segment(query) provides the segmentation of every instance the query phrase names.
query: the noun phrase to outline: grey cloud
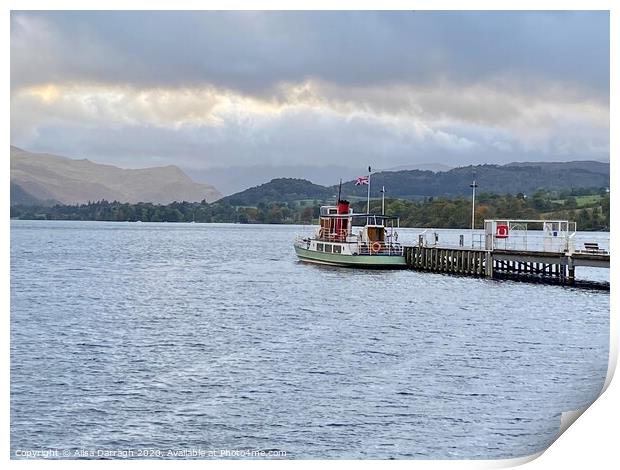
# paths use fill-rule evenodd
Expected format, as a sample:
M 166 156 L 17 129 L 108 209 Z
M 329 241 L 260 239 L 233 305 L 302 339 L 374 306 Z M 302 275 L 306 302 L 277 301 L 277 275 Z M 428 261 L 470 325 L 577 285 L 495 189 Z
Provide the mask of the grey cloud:
M 174 163 L 186 169 L 201 170 L 209 167 L 296 164 L 353 166 L 365 161 L 386 168 L 409 163 L 440 162 L 454 165 L 532 160 L 605 159 L 609 154 L 609 14 L 605 12 L 13 12 L 11 18 L 11 143 L 35 151 L 44 151 L 131 167 Z M 48 91 L 27 88 L 36 85 L 52 85 Z
M 248 122 L 227 120 L 222 126 L 183 126 L 177 129 L 140 125 L 83 127 L 78 124 L 43 125 L 39 128 L 35 139 L 21 141 L 15 138 L 13 143 L 35 151 L 44 151 L 125 166 L 139 167 L 173 163 L 191 171 L 223 166 L 284 165 L 290 164 L 359 166 L 361 162 L 370 162 L 379 169 L 412 163 L 439 162 L 455 165 L 474 163 L 501 163 L 538 159 L 552 160 L 603 159 L 608 155 L 608 137 L 604 130 L 581 125 L 572 126 L 568 123 L 553 130 L 549 136 L 523 141 L 504 130 L 472 125 L 433 128 L 369 116 L 348 117 L 335 114 L 323 114 L 310 110 L 285 114 L 277 118 Z
M 42 13 L 16 12 L 12 13 L 11 75 L 13 87 L 26 84 L 62 81 L 83 81 L 156 86 L 210 84 L 249 93 L 269 94 L 278 83 L 318 79 L 343 85 L 358 86 L 389 84 L 428 84 L 438 80 L 466 83 L 497 79 L 525 88 L 536 87 L 540 80 L 567 81 L 607 96 L 609 87 L 609 14 L 602 12 L 403 12 L 46 12 Z

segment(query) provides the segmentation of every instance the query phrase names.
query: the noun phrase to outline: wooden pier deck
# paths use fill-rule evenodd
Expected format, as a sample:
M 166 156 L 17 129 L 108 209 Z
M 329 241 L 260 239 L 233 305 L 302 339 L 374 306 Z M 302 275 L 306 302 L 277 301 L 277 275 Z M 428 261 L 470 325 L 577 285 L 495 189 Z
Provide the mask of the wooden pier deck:
M 413 270 L 492 278 L 518 278 L 524 280 L 533 280 L 571 285 L 575 285 L 575 266 L 586 266 L 600 268 L 610 268 L 610 256 L 608 252 L 602 253 L 527 251 L 494 249 L 490 250 L 460 247 L 420 246 L 405 246 L 404 251 L 407 267 Z

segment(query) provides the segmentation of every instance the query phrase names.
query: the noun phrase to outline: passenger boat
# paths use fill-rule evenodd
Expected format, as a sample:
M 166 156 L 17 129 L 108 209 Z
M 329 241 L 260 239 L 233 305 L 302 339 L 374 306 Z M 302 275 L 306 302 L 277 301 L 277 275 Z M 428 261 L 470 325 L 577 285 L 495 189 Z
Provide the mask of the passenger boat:
M 337 206 L 321 206 L 319 224 L 312 236 L 298 237 L 294 244 L 296 253 L 301 261 L 320 264 L 347 267 L 382 268 L 404 268 L 406 264 L 402 245 L 398 243 L 398 233 L 399 221 L 398 217 L 372 214 L 368 213 L 353 213 L 348 201 L 338 198 Z M 365 225 L 354 226 L 353 221 L 360 220 L 365 221 Z

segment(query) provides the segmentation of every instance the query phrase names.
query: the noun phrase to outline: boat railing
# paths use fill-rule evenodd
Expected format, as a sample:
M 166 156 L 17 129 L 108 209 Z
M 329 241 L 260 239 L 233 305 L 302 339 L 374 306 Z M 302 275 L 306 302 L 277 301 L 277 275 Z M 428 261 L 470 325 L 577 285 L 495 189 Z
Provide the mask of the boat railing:
M 299 247 L 302 248 L 309 249 L 311 241 L 310 237 L 298 235 L 295 239 L 294 245 Z
M 370 243 L 362 242 L 358 242 L 358 255 L 380 255 L 399 256 L 403 256 L 404 250 L 403 246 L 399 243 L 393 242 L 385 242 L 375 241 Z
M 342 229 L 337 232 L 333 232 L 329 233 L 324 232 L 324 229 L 320 229 L 318 238 L 322 241 L 333 242 L 345 242 L 349 233 L 346 229 Z

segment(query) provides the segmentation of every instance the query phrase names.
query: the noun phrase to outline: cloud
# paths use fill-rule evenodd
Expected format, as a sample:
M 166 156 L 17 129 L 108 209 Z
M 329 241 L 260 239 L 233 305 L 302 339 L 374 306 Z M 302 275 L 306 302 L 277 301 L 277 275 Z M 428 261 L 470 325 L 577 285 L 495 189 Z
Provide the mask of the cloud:
M 316 93 L 281 101 L 264 101 L 215 89 L 135 89 L 118 88 L 54 89 L 43 87 L 13 97 L 13 119 L 35 134 L 29 140 L 36 143 L 33 149 L 62 153 L 62 148 L 71 148 L 73 153 L 125 166 L 141 166 L 174 162 L 185 167 L 198 169 L 218 166 L 267 164 L 282 165 L 301 162 L 324 165 L 336 162 L 342 165 L 359 165 L 359 161 L 373 161 L 379 167 L 388 167 L 418 161 L 441 161 L 454 164 L 470 161 L 505 162 L 519 160 L 528 155 L 553 157 L 554 151 L 564 157 L 604 157 L 608 142 L 608 129 L 596 127 L 597 112 L 606 113 L 597 108 L 589 115 L 587 105 L 551 103 L 537 105 L 548 112 L 557 106 L 557 115 L 543 128 L 535 108 L 523 117 L 519 112 L 508 126 L 492 126 L 485 120 L 478 121 L 455 116 L 448 118 L 441 112 L 378 111 L 369 104 L 354 105 L 355 101 L 339 104 Z M 523 124 L 531 113 L 532 125 Z M 47 95 L 56 96 L 52 102 Z
M 539 79 L 569 81 L 607 94 L 609 85 L 609 15 L 603 12 L 404 12 L 77 12 L 13 13 L 11 49 L 13 86 L 49 81 L 52 77 L 61 81 L 111 82 L 150 86 L 187 86 L 205 83 L 252 93 L 268 90 L 279 83 L 318 79 L 347 86 L 381 85 L 398 83 L 428 84 L 440 79 L 458 83 L 471 83 L 496 77 L 509 77 L 516 73 L 534 83 Z
M 367 141 L 372 138 L 398 140 L 400 145 L 422 143 L 457 152 L 483 145 L 480 133 L 472 129 L 500 128 L 512 134 L 512 145 L 496 140 L 493 146 L 504 151 L 515 146 L 520 141 L 528 145 L 553 136 L 561 127 L 570 128 L 572 133 L 581 128 L 606 128 L 609 118 L 609 109 L 605 103 L 585 99 L 578 94 L 559 94 L 555 91 L 538 95 L 527 94 L 521 95 L 480 85 L 469 87 L 442 86 L 417 88 L 405 86 L 360 88 L 342 88 L 330 84 L 307 82 L 302 84 L 281 86 L 275 99 L 263 99 L 211 86 L 187 88 L 138 88 L 127 86 L 78 85 L 58 86 L 50 84 L 18 89 L 12 96 L 13 138 L 17 140 L 36 133 L 42 122 L 49 126 L 92 127 L 112 129 L 125 126 L 147 126 L 166 129 L 199 128 L 211 137 L 204 145 L 216 138 L 220 141 L 246 140 L 249 147 L 255 147 L 257 142 L 273 144 L 278 140 L 278 131 L 297 138 L 300 145 L 311 145 L 319 149 L 327 140 L 312 142 L 305 134 L 329 134 L 329 126 L 360 129 L 348 137 Z M 265 147 L 261 151 L 267 161 L 273 163 L 276 152 Z M 347 149 L 337 138 L 345 138 L 343 133 L 331 136 L 331 145 Z M 347 161 L 355 157 L 353 153 L 346 152 Z M 383 141 L 381 148 L 394 147 Z
M 609 150 L 609 14 L 600 12 L 12 12 L 11 20 L 11 141 L 26 148 L 92 158 L 129 167 L 172 162 L 190 168 L 252 164 L 330 163 L 355 164 L 362 158 L 385 167 L 428 160 L 455 164 L 547 158 L 607 158 Z

